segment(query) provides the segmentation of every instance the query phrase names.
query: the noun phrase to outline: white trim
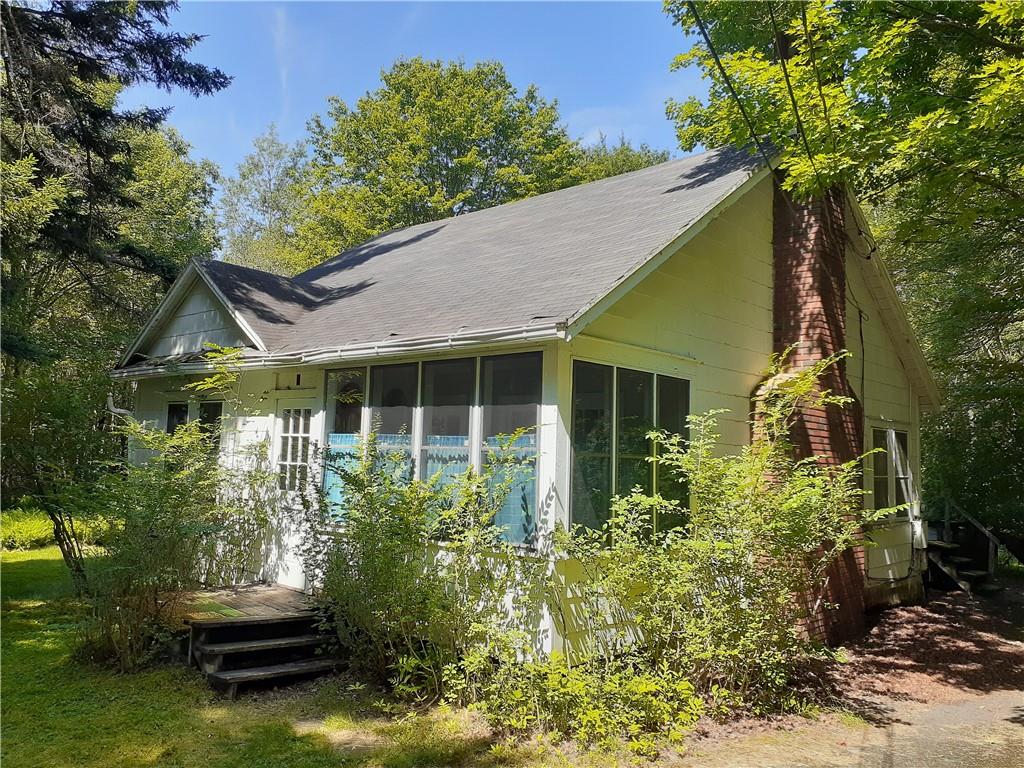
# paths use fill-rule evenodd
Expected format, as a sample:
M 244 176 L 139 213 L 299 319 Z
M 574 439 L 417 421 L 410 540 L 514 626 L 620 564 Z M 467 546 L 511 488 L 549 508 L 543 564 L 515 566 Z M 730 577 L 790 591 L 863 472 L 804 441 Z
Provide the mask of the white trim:
M 579 334 L 616 302 L 627 294 L 701 232 L 725 210 L 773 172 L 769 167 L 762 166 L 695 221 L 676 234 L 670 242 L 629 269 L 611 290 L 593 300 L 569 317 L 566 330 L 567 340 Z
M 462 335 L 454 334 L 381 342 L 362 343 L 330 349 L 320 349 L 266 355 L 253 358 L 243 358 L 235 363 L 240 370 L 298 366 L 313 364 L 353 363 L 394 356 L 467 349 L 486 345 L 532 343 L 565 338 L 564 326 L 560 322 L 541 325 L 530 325 L 474 332 Z M 174 366 L 158 365 L 138 366 L 114 371 L 109 375 L 116 380 L 133 380 L 178 374 L 201 373 L 215 369 L 215 365 L 207 361 L 195 361 Z
M 202 279 L 204 283 L 224 306 L 233 320 L 243 332 L 256 346 L 260 351 L 267 352 L 269 348 L 265 344 L 248 322 L 235 309 L 231 303 L 205 271 L 201 265 L 196 265 L 196 271 Z
M 165 322 L 185 297 L 186 293 L 197 281 L 201 281 L 213 294 L 242 332 L 262 351 L 266 352 L 267 348 L 244 319 L 240 317 L 223 294 L 213 283 L 198 264 L 193 259 L 187 265 L 165 294 L 156 309 L 141 329 L 120 359 L 118 366 L 125 366 L 131 358 L 156 329 Z M 116 370 L 111 374 L 113 378 L 132 378 L 118 375 L 120 371 Z

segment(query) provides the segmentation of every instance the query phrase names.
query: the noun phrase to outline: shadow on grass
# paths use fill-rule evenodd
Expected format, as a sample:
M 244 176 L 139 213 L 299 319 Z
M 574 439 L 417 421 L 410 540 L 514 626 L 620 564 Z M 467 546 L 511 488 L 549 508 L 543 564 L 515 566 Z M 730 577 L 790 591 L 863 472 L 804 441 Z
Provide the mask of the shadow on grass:
M 126 675 L 72 661 L 81 603 L 70 598 L 70 586 L 57 552 L 39 550 L 29 553 L 3 553 L 2 710 L 4 733 L 1 757 L 4 767 L 77 766 L 103 768 L 118 766 L 177 766 L 307 768 L 338 765 L 407 768 L 418 766 L 464 766 L 471 768 L 522 765 L 533 760 L 530 750 L 506 748 L 467 714 L 437 709 L 410 717 L 383 716 L 374 705 L 374 694 L 360 691 L 343 678 L 328 678 L 231 702 L 212 693 L 198 673 L 182 666 L 157 667 Z

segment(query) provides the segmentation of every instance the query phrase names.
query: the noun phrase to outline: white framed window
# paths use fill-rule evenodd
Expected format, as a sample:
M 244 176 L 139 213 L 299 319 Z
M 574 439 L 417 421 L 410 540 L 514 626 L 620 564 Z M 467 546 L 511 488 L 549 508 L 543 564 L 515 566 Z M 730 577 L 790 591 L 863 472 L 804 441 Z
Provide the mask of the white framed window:
M 881 449 L 871 455 L 871 495 L 868 501 L 870 508 L 879 509 L 916 503 L 910 451 L 909 433 L 903 430 L 874 427 L 871 431 L 871 449 Z M 899 514 L 908 514 L 909 509 L 903 509 Z
M 313 408 L 300 402 L 291 403 L 285 401 L 278 407 L 278 439 L 277 454 L 278 488 L 283 491 L 300 491 L 308 480 L 310 456 L 311 427 Z
M 510 494 L 495 521 L 513 543 L 529 543 L 535 534 L 538 487 L 536 480 L 542 380 L 542 352 L 524 352 L 512 354 L 450 358 L 345 369 L 327 372 L 327 470 L 324 475 L 325 493 L 343 515 L 344 499 L 338 469 L 357 460 L 357 444 L 373 429 L 382 452 L 407 456 L 410 477 L 427 478 L 440 474 L 442 486 L 470 468 L 480 471 L 499 442 L 499 436 L 526 430 L 510 448 L 528 471 Z
M 189 406 L 187 402 L 168 402 L 167 407 L 165 425 L 165 430 L 168 434 L 172 434 L 176 431 L 178 427 L 188 422 Z
M 681 524 L 688 494 L 684 484 L 653 460 L 656 448 L 646 435 L 653 429 L 663 429 L 671 433 L 686 434 L 689 408 L 689 381 L 682 378 L 577 359 L 573 361 L 571 439 L 572 453 L 571 520 L 576 523 L 597 529 L 607 522 L 612 496 L 629 493 L 635 486 L 650 494 L 656 489 L 663 497 L 680 502 L 680 513 L 655 522 L 656 528 L 665 529 Z

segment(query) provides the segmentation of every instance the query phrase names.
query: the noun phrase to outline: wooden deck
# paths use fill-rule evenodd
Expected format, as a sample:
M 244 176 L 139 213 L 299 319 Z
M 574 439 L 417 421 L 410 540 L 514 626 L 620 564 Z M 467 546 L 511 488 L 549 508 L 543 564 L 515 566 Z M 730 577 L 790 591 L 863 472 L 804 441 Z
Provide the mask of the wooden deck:
M 252 584 L 213 590 L 205 590 L 193 593 L 189 598 L 184 608 L 182 617 L 186 622 L 195 620 L 240 617 L 272 617 L 309 610 L 310 606 L 306 596 L 302 592 L 278 585 Z

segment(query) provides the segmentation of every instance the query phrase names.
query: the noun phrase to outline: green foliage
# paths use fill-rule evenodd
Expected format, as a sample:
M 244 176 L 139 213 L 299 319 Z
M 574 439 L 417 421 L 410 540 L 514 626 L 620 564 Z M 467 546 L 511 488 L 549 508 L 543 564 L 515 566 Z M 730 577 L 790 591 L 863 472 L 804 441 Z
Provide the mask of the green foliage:
M 3 309 L 6 317 L 3 352 L 18 359 L 40 359 L 44 351 L 60 349 L 37 338 L 37 315 L 68 290 L 87 294 L 98 304 L 131 305 L 119 300 L 122 282 L 142 276 L 170 281 L 177 274 L 177 265 L 149 243 L 125 238 L 124 215 L 138 205 L 133 196 L 132 136 L 155 129 L 167 113 L 162 109 L 118 110 L 116 97 L 122 88 L 148 82 L 165 89 L 180 87 L 196 95 L 213 93 L 230 82 L 222 72 L 189 61 L 186 57 L 200 36 L 163 31 L 176 4 L 167 2 L 84 4 L 60 0 L 44 4 L 4 2 L 0 3 L 4 34 L 2 39 L 3 77 L 0 130 L 6 186 L 31 170 L 36 193 L 29 221 L 12 220 L 13 233 L 5 228 Z M 30 200 L 15 190 L 15 199 Z
M 18 506 L 0 511 L 0 546 L 5 549 L 31 549 L 54 544 L 54 528 L 50 517 L 42 510 L 33 506 L 30 499 L 26 499 Z M 78 535 L 83 544 L 92 545 L 100 542 L 105 525 L 101 523 L 94 525 L 83 523 L 78 526 Z
M 399 61 L 381 75 L 383 86 L 359 99 L 353 108 L 333 97 L 326 118 L 316 117 L 310 123 L 313 157 L 308 219 L 299 227 L 300 248 L 316 263 L 379 232 L 480 209 L 575 184 L 576 146 L 560 124 L 556 103 L 545 101 L 531 85 L 520 95 L 498 62 L 480 62 L 473 66 L 414 58 Z
M 274 475 L 267 469 L 263 445 L 236 470 L 221 466 L 217 452 L 211 450 L 209 430 L 197 420 L 180 426 L 172 435 L 128 419 L 118 429 L 132 445 L 135 461 L 119 462 L 93 484 L 73 495 L 76 520 L 108 519 L 110 526 L 103 536 L 103 553 L 87 561 L 91 614 L 83 626 L 83 656 L 100 661 L 115 661 L 122 670 L 132 669 L 147 661 L 175 618 L 183 592 L 208 584 L 219 585 L 250 581 L 258 574 L 269 515 L 276 500 Z
M 694 3 L 759 139 L 778 150 L 785 185 L 804 195 L 834 184 L 849 184 L 860 199 L 871 205 L 879 252 L 889 266 L 947 400 L 944 411 L 926 421 L 923 442 L 924 502 L 938 507 L 948 493 L 976 515 L 1008 530 L 1024 525 L 1024 442 L 1021 438 L 1024 383 L 1024 281 L 1021 222 L 1024 218 L 1024 16 L 1020 2 L 784 2 L 744 4 L 716 1 Z M 751 132 L 706 43 L 696 36 L 694 46 L 676 64 L 696 63 L 710 80 L 709 97 L 669 104 L 682 146 L 751 145 Z M 691 3 L 669 0 L 666 10 L 688 34 L 700 32 Z
M 645 143 L 635 148 L 628 142 L 624 134 L 620 134 L 617 145 L 609 146 L 605 135 L 601 134 L 599 140 L 596 144 L 582 148 L 579 163 L 579 173 L 581 182 L 589 182 L 638 170 L 667 161 L 670 153 L 666 150 L 654 150 Z
M 520 733 L 541 729 L 597 748 L 611 748 L 625 741 L 628 748 L 637 754 L 654 755 L 661 737 L 677 743 L 704 712 L 704 707 L 692 684 L 678 672 L 665 668 L 652 672 L 633 660 L 614 659 L 583 665 L 570 665 L 564 656 L 554 653 L 550 658 L 503 666 L 492 680 L 479 706 L 493 726 L 507 732 Z
M 858 528 L 870 518 L 892 511 L 865 512 L 861 510 L 860 459 L 831 468 L 812 459 L 794 460 L 788 438 L 796 408 L 840 404 L 845 400 L 820 389 L 817 382 L 837 358 L 830 358 L 797 373 L 783 373 L 784 356 L 774 361 L 749 444 L 737 454 L 721 452 L 714 413 L 689 418 L 690 438 L 652 432 L 659 445 L 658 461 L 685 482 L 690 491 L 690 510 L 683 527 L 654 532 L 654 517 L 679 513 L 675 503 L 635 490 L 614 500 L 609 521 L 601 531 L 578 529 L 561 543 L 567 557 L 580 566 L 583 576 L 569 585 L 575 616 L 570 630 L 581 637 L 575 655 L 589 665 L 604 659 L 626 658 L 650 676 L 668 669 L 690 681 L 706 702 L 773 712 L 793 704 L 787 687 L 797 666 L 822 650 L 799 630 L 802 622 L 820 606 L 830 564 L 857 542 Z
M 253 151 L 239 164 L 235 176 L 225 179 L 221 207 L 223 228 L 225 233 L 225 260 L 254 268 L 281 274 L 290 275 L 309 267 L 308 257 L 298 252 L 295 229 L 302 208 L 306 159 L 303 144 L 288 145 L 279 139 L 275 126 L 271 124 L 267 132 L 254 140 Z
M 527 649 L 531 585 L 540 585 L 539 563 L 521 554 L 503 539 L 493 520 L 523 469 L 509 450 L 496 451 L 481 474 L 468 471 L 453 484 L 440 486 L 441 474 L 426 480 L 409 480 L 402 457 L 381 451 L 372 434 L 363 446 L 356 466 L 334 466 L 343 488 L 344 509 L 338 509 L 317 492 L 306 493 L 307 526 L 304 547 L 305 565 L 311 582 L 320 584 L 316 597 L 333 622 L 346 655 L 402 697 L 466 702 L 478 699 L 497 662 L 508 662 Z M 510 594 L 520 594 L 524 599 L 508 604 Z

